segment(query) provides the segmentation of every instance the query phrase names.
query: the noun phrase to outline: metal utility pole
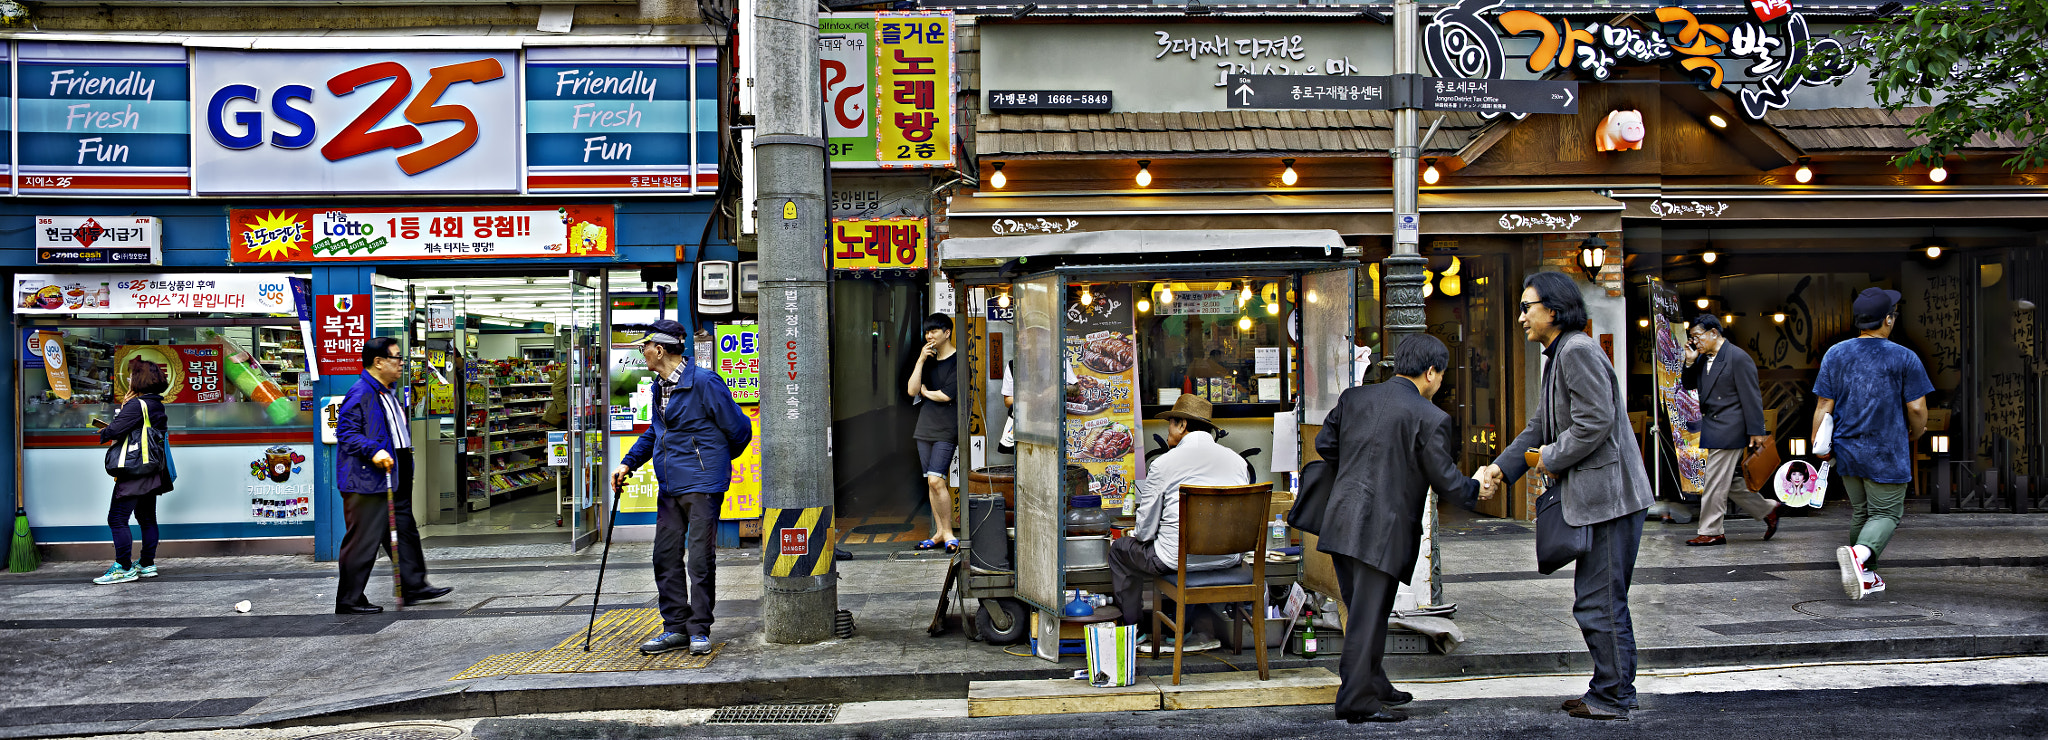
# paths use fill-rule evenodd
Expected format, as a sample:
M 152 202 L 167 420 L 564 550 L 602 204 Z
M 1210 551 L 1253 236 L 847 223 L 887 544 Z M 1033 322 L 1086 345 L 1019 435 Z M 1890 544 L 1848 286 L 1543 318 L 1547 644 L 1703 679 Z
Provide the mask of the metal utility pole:
M 1402 339 L 1426 330 L 1423 289 L 1427 260 L 1419 255 L 1418 144 L 1419 109 L 1411 107 L 1393 109 L 1394 144 L 1392 181 L 1395 218 L 1394 243 L 1391 255 L 1383 259 L 1381 269 L 1384 286 L 1386 326 L 1383 335 L 1385 356 L 1394 356 Z M 1420 27 L 1417 0 L 1395 0 L 1393 7 L 1393 70 L 1397 86 L 1416 77 Z M 1425 509 L 1421 561 L 1411 585 L 1418 607 L 1441 603 L 1438 552 L 1435 540 L 1437 494 L 1431 490 Z
M 756 97 L 755 144 L 761 275 L 759 317 L 762 325 L 761 444 L 764 520 L 763 595 L 761 603 L 764 636 L 769 643 L 806 644 L 831 638 L 836 617 L 836 572 L 829 534 L 833 519 L 828 342 L 828 272 L 824 262 L 826 149 L 818 52 L 818 5 L 812 0 L 755 0 Z

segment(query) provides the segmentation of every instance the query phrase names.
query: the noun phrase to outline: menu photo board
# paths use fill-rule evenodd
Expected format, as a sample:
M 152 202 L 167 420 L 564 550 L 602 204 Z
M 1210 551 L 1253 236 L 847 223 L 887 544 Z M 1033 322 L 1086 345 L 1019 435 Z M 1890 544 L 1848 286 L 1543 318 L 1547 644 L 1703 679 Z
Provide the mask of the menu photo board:
M 1102 497 L 1104 507 L 1117 508 L 1132 491 L 1138 472 L 1142 426 L 1138 417 L 1137 351 L 1131 286 L 1103 286 L 1070 294 L 1066 311 L 1065 388 L 1067 460 L 1086 469 L 1090 475 L 1089 492 Z

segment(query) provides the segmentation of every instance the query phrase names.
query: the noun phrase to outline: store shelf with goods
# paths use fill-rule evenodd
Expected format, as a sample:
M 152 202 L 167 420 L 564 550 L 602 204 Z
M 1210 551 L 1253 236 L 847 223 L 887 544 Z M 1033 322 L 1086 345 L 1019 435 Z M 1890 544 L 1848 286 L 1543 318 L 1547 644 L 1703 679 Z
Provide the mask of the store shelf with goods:
M 545 448 L 548 444 L 545 442 L 537 442 L 536 443 L 513 445 L 501 449 L 489 450 L 488 455 L 495 456 Z

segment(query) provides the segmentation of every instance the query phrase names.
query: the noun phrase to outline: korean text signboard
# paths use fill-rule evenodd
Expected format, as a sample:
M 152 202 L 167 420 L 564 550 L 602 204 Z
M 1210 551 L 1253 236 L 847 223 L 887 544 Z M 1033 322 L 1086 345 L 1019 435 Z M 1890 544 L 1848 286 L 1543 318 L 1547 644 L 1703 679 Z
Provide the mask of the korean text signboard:
M 728 490 L 721 503 L 720 519 L 760 519 L 763 515 L 761 497 L 762 488 L 760 447 L 761 443 L 760 410 L 758 405 L 742 406 L 749 419 L 753 437 L 745 451 L 732 461 L 732 472 Z
M 181 345 L 121 345 L 115 350 L 113 367 L 126 368 L 132 360 L 138 359 L 158 365 L 169 388 L 162 394 L 166 403 L 218 403 L 226 400 L 226 387 L 223 383 L 223 347 L 219 344 Z M 125 371 L 114 375 L 114 389 L 117 394 L 130 392 Z
M 925 219 L 835 219 L 833 223 L 832 267 L 838 270 L 922 269 L 927 266 L 928 250 L 926 223 Z
M 358 374 L 363 370 L 361 354 L 364 343 L 372 336 L 372 297 L 364 294 L 335 294 L 316 296 L 315 315 L 316 360 L 320 374 L 342 377 Z
M 265 315 L 291 314 L 295 309 L 288 276 L 280 274 L 244 273 L 219 273 L 143 274 L 110 273 L 84 275 L 22 274 L 15 277 L 15 314 L 99 314 L 196 312 Z
M 514 81 L 518 60 L 513 52 L 298 52 L 201 50 L 193 56 L 193 179 L 198 194 L 513 192 L 519 190 L 519 90 Z
M 759 326 L 755 324 L 739 325 L 719 325 L 715 327 L 715 370 L 725 381 L 736 403 L 755 404 L 759 402 L 760 392 L 759 351 L 758 342 Z
M 1854 70 L 1828 67 L 1804 76 L 1788 73 L 1812 53 L 1827 59 L 1841 41 L 1811 32 L 1804 15 L 1792 11 L 1789 0 L 1752 0 L 1754 18 L 1719 24 L 1706 23 L 1684 7 L 1662 7 L 1633 17 L 1656 23 L 1610 23 L 1554 18 L 1526 9 L 1499 10 L 1503 0 L 1464 0 L 1438 10 L 1422 33 L 1427 60 L 1437 76 L 1471 79 L 1504 79 L 1509 61 L 1503 42 L 1509 37 L 1536 41 L 1524 64 L 1529 74 L 1542 74 L 1554 68 L 1574 69 L 1590 73 L 1594 80 L 1606 80 L 1619 63 L 1669 62 L 1709 87 L 1719 89 L 1736 98 L 1745 116 L 1760 121 L 1770 110 L 1787 106 L 1791 94 L 1801 87 L 1830 84 Z
M 160 265 L 161 221 L 156 217 L 115 216 L 36 216 L 35 230 L 38 265 Z
M 238 263 L 362 261 L 405 259 L 479 259 L 549 257 L 606 256 L 615 254 L 612 207 L 571 205 L 510 207 L 454 206 L 429 209 L 375 208 L 230 210 L 230 258 Z
M 819 50 L 824 86 L 829 153 L 833 166 L 843 168 L 947 167 L 953 165 L 953 19 L 950 13 L 880 12 L 835 14 L 820 18 Z
M 175 45 L 133 45 L 20 42 L 18 48 L 20 194 L 116 194 L 183 195 L 191 185 L 190 101 L 185 48 Z
M 531 192 L 587 193 L 632 191 L 683 193 L 715 190 L 717 183 L 717 50 L 707 47 L 647 46 L 643 47 L 539 48 L 526 53 L 525 95 L 527 164 L 526 185 Z

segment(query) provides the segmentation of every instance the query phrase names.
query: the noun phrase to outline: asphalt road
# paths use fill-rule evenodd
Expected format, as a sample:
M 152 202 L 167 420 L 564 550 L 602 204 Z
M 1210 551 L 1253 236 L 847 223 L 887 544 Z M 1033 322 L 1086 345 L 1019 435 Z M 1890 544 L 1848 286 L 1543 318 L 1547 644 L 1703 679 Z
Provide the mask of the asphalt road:
M 1410 721 L 1389 725 L 1351 725 L 1332 720 L 1328 706 L 987 718 L 913 719 L 846 725 L 790 726 L 647 726 L 621 722 L 502 718 L 480 720 L 471 731 L 477 740 L 636 740 L 662 738 L 944 738 L 951 740 L 1011 738 L 1224 740 L 1230 738 L 1513 738 L 1517 740 L 1627 738 L 1722 740 L 1769 738 L 1773 740 L 1871 740 L 1878 738 L 2040 739 L 2048 736 L 2048 685 L 1912 686 L 1831 690 L 1784 690 L 1642 695 L 1641 708 L 1627 723 L 1572 719 L 1557 708 L 1564 696 L 1444 701 L 1418 700 L 1405 709 Z

